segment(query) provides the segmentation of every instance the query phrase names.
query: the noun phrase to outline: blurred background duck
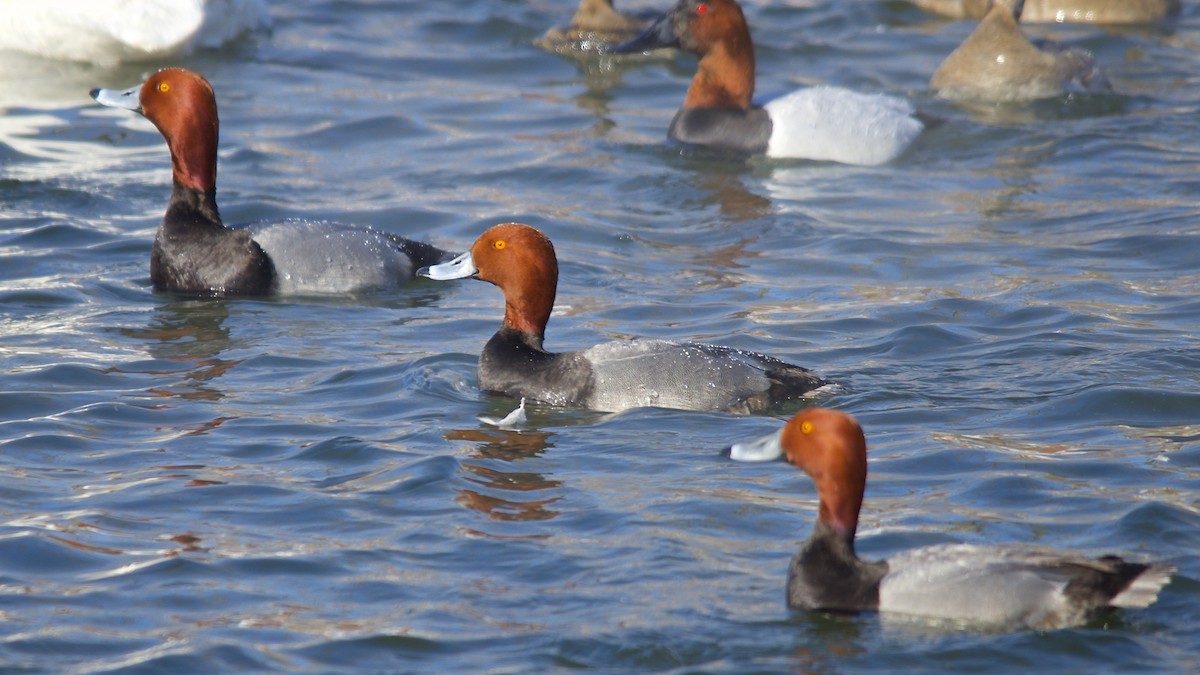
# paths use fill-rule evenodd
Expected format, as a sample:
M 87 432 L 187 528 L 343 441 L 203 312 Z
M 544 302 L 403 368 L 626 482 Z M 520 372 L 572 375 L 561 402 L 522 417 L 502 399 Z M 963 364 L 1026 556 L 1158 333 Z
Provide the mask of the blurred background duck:
M 219 47 L 244 32 L 269 26 L 266 0 L 37 0 L 26 2 L 8 1 L 0 3 L 0 51 L 18 52 L 51 59 L 106 64 L 153 60 L 187 53 L 193 49 Z
M 553 27 L 534 43 L 550 51 L 567 54 L 575 52 L 603 52 L 607 47 L 632 38 L 652 23 L 654 15 L 642 16 L 623 13 L 616 9 L 612 0 L 580 0 L 579 6 L 568 25 Z
M 1023 20 L 1028 23 L 1097 23 L 1110 24 L 1159 22 L 1177 16 L 1181 8 L 1181 0 L 1030 0 L 1026 4 Z M 992 4 L 992 0 L 909 0 L 918 7 L 930 12 L 957 19 L 980 19 L 986 15 Z
M 943 97 L 956 100 L 1007 101 L 1032 100 L 1057 96 L 1069 93 L 1099 93 L 1112 91 L 1111 85 L 1088 51 L 1051 42 L 1034 44 L 1022 31 L 1018 21 L 1023 17 L 1024 0 L 995 0 L 991 8 L 975 30 L 945 60 L 932 75 L 931 86 Z
M 737 156 L 764 155 L 771 158 L 805 159 L 868 166 L 883 164 L 902 156 L 926 127 L 936 125 L 937 121 L 916 111 L 907 99 L 881 94 L 865 94 L 835 86 L 807 86 L 761 104 L 754 103 L 756 68 L 754 44 L 743 10 L 736 0 L 680 0 L 640 35 L 613 47 L 610 53 L 631 54 L 662 48 L 679 48 L 699 56 L 695 74 L 683 102 L 671 122 L 666 135 L 680 143 Z

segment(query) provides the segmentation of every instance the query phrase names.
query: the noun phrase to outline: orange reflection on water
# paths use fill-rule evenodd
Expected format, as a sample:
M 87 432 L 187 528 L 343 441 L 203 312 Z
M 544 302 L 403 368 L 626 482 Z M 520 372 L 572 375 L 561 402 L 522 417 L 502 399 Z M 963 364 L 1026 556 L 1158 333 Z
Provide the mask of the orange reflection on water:
M 509 461 L 532 457 L 549 448 L 554 447 L 548 440 L 554 435 L 549 432 L 524 432 L 502 429 L 489 428 L 485 429 L 476 429 L 454 430 L 447 433 L 444 438 L 451 441 L 458 440 L 479 443 L 479 445 L 471 455 L 478 458 L 495 458 Z
M 525 501 L 508 500 L 467 489 L 460 489 L 455 501 L 462 506 L 486 515 L 489 519 L 501 521 L 540 521 L 553 519 L 559 515 L 558 511 L 545 507 L 558 501 L 557 497 L 543 500 Z
M 462 468 L 471 474 L 466 480 L 480 486 L 483 490 L 459 489 L 456 503 L 485 515 L 490 519 L 502 521 L 541 521 L 557 517 L 560 512 L 547 507 L 558 501 L 559 497 L 529 500 L 517 500 L 504 497 L 503 492 L 534 492 L 562 487 L 561 481 L 549 479 L 540 473 L 503 471 L 480 463 L 462 462 Z M 463 440 L 478 443 L 471 455 L 480 459 L 497 459 L 510 462 L 535 456 L 553 445 L 549 441 L 552 434 L 548 432 L 523 432 L 500 429 L 468 429 L 450 431 L 444 436 L 448 440 Z

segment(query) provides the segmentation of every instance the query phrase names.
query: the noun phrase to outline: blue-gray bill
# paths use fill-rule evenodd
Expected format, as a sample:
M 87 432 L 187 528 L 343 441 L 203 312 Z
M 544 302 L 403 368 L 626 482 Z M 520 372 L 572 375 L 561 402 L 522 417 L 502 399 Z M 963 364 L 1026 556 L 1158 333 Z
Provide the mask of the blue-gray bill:
M 679 39 L 675 32 L 673 22 L 673 12 L 669 12 L 659 18 L 640 34 L 610 48 L 608 53 L 621 54 L 629 54 L 646 53 L 660 48 L 671 47 L 679 47 Z
M 111 89 L 97 88 L 90 91 L 91 97 L 99 103 L 106 106 L 141 112 L 140 96 L 141 84 L 129 89 L 121 91 Z
M 448 280 L 466 278 L 474 276 L 478 273 L 470 251 L 468 251 L 447 262 L 422 268 L 417 271 L 417 275 L 435 280 Z
M 755 440 L 737 443 L 729 447 L 726 454 L 733 460 L 745 462 L 762 462 L 780 459 L 783 455 L 783 449 L 781 443 L 782 429 Z

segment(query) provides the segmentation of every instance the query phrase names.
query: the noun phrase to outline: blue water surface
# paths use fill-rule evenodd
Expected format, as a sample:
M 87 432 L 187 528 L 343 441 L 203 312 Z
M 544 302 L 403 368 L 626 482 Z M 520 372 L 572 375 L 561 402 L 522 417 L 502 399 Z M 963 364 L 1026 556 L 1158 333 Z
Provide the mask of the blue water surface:
M 762 96 L 820 82 L 904 96 L 947 121 L 900 160 L 881 167 L 716 158 L 667 144 L 664 133 L 694 70 L 693 56 L 569 59 L 532 45 L 542 31 L 573 13 L 571 0 L 424 2 L 306 0 L 273 4 L 271 29 L 167 62 L 102 66 L 7 55 L 0 89 L 0 670 L 15 672 L 457 671 L 894 672 L 1195 672 L 1200 669 L 1200 188 L 1200 9 L 1189 2 L 1178 20 L 1160 27 L 1030 26 L 1028 31 L 1092 49 L 1119 92 L 996 108 L 953 106 L 927 91 L 928 76 L 972 27 L 931 17 L 898 0 L 744 2 L 757 44 Z M 194 299 L 153 292 L 147 275 L 151 243 L 170 191 L 170 163 L 160 135 L 138 115 L 93 104 L 88 88 L 131 86 L 162 65 L 186 65 L 212 80 L 221 110 L 219 201 L 226 222 L 294 216 L 360 223 L 462 251 L 489 225 L 514 219 L 545 229 L 557 247 L 562 275 L 546 346 L 563 351 L 630 334 L 704 340 L 763 352 L 813 368 L 848 389 L 825 403 L 858 416 L 870 440 L 871 471 L 860 529 L 859 552 L 872 558 L 935 542 L 1030 543 L 1174 562 L 1180 572 L 1150 609 L 1120 612 L 1079 628 L 1047 632 L 987 633 L 897 625 L 877 617 L 790 613 L 784 603 L 786 565 L 815 518 L 815 493 L 804 475 L 783 463 L 733 464 L 718 454 L 728 443 L 776 430 L 780 418 L 641 409 L 614 415 L 531 404 L 524 428 L 497 430 L 477 418 L 507 414 L 517 402 L 477 392 L 475 358 L 502 318 L 502 295 L 488 283 L 420 281 L 396 292 L 352 298 Z M 668 3 L 631 0 L 619 5 L 650 10 Z

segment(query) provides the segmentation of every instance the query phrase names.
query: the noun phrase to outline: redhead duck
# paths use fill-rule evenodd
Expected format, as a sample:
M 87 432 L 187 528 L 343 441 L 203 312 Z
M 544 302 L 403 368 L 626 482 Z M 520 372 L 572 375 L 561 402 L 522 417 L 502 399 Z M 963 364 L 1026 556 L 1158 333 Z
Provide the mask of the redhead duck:
M 755 85 L 755 55 L 750 33 L 740 6 L 735 0 L 682 0 L 639 36 L 612 49 L 616 53 L 632 53 L 670 45 L 699 54 L 698 68 L 683 104 L 669 126 L 669 138 L 685 143 L 721 150 L 772 157 L 822 160 L 859 165 L 879 165 L 895 159 L 905 151 L 925 127 L 908 101 L 892 96 L 863 94 L 835 87 L 823 86 L 804 88 L 760 106 L 751 103 Z
M 196 47 L 217 47 L 246 31 L 268 26 L 270 21 L 265 0 L 39 0 L 35 2 L 0 2 L 0 50 L 12 50 L 55 59 L 97 63 L 152 60 L 185 53 Z
M 867 474 L 866 441 L 861 427 L 851 416 L 835 410 L 814 408 L 799 411 L 780 431 L 754 442 L 733 445 L 727 452 L 739 461 L 764 461 L 782 457 L 811 476 L 819 497 L 818 518 L 812 534 L 791 561 L 787 586 L 788 605 L 795 609 L 845 611 L 878 611 L 954 621 L 981 627 L 1049 629 L 1079 624 L 1112 607 L 1140 608 L 1150 605 L 1176 569 L 1167 563 L 1131 563 L 1114 556 L 1095 558 L 1035 548 L 955 544 L 930 546 L 906 552 L 884 561 L 865 562 L 855 555 L 854 540 Z
M 977 27 L 958 48 L 951 53 L 933 74 L 930 85 L 944 97 L 960 100 L 1014 101 L 1052 97 L 1075 92 L 1109 92 L 1113 89 L 1088 52 L 1054 43 L 1034 44 L 1025 35 L 1019 26 L 1024 2 L 1020 0 L 995 0 L 990 10 Z
M 608 342 L 575 352 L 553 353 L 543 349 L 544 332 L 555 300 L 558 270 L 553 244 L 542 232 L 525 224 L 509 223 L 494 226 L 482 234 L 468 251 L 449 262 L 420 270 L 418 274 L 437 280 L 474 277 L 498 286 L 505 296 L 505 314 L 502 326 L 484 348 L 478 363 L 479 386 L 482 390 L 559 405 L 614 412 L 636 407 L 651 406 L 692 410 L 725 411 L 746 414 L 768 410 L 788 401 L 815 395 L 826 383 L 810 371 L 764 355 L 713 345 L 655 339 L 638 339 Z
M 173 193 L 154 243 L 151 260 L 151 280 L 156 289 L 193 294 L 241 296 L 364 292 L 395 287 L 412 280 L 416 268 L 446 259 L 447 255 L 436 247 L 368 228 L 357 228 L 334 223 L 299 220 L 264 221 L 237 228 L 226 227 L 221 221 L 215 198 L 218 119 L 214 90 L 202 76 L 182 68 L 170 68 L 159 71 L 140 85 L 125 91 L 93 89 L 90 95 L 101 104 L 140 112 L 161 131 L 172 157 Z
M 1181 0 L 1028 0 L 1021 19 L 1028 23 L 1091 23 L 1110 24 L 1159 22 L 1178 15 L 1181 8 Z M 924 10 L 956 19 L 982 19 L 988 12 L 993 0 L 909 0 L 915 5 Z
M 583 52 L 601 50 L 611 45 L 631 38 L 650 24 L 650 19 L 625 14 L 617 11 L 612 0 L 580 0 L 579 5 L 568 26 L 557 26 L 550 29 L 536 42 L 537 45 L 552 51 L 567 53 L 577 51 Z

